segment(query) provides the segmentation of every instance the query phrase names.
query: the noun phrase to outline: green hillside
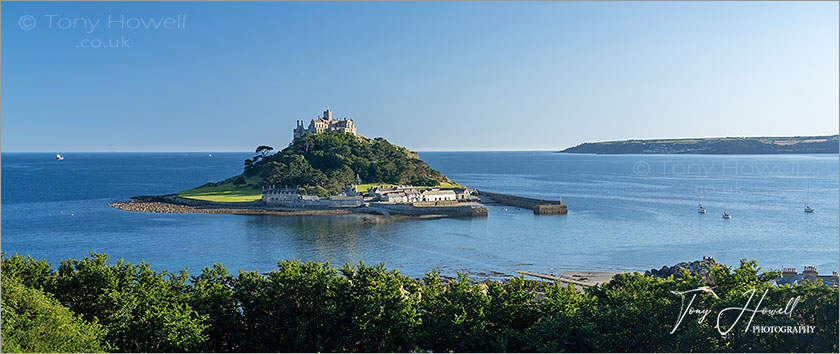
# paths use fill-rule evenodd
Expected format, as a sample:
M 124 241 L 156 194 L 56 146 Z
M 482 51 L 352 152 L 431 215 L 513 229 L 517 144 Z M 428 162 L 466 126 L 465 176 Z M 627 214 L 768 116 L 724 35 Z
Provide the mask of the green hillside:
M 365 186 L 378 185 L 408 184 L 427 187 L 444 186 L 449 187 L 460 186 L 430 167 L 413 152 L 403 147 L 393 145 L 383 138 L 372 139 L 342 132 L 330 132 L 319 134 L 309 134 L 297 139 L 284 149 L 271 155 L 269 146 L 258 148 L 255 158 L 245 160 L 243 174 L 218 183 L 209 183 L 203 186 L 179 193 L 180 197 L 223 202 L 246 202 L 260 199 L 262 186 L 279 186 L 298 187 L 302 193 L 324 196 L 341 192 L 346 187 L 354 184 L 357 174 Z
M 585 143 L 560 151 L 566 153 L 624 154 L 789 154 L 838 153 L 838 135 L 831 136 L 805 136 L 783 137 L 740 137 L 710 138 L 626 140 Z

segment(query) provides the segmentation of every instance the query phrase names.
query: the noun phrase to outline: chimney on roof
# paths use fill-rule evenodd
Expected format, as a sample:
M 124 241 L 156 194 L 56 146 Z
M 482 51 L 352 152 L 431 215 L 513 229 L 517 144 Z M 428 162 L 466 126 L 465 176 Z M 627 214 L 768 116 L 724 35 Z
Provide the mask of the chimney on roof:
M 817 268 L 813 266 L 805 266 L 803 271 L 802 274 L 816 277 L 818 276 Z
M 794 277 L 797 273 L 796 272 L 796 268 L 785 268 L 783 265 L 782 272 L 782 278 L 790 278 Z

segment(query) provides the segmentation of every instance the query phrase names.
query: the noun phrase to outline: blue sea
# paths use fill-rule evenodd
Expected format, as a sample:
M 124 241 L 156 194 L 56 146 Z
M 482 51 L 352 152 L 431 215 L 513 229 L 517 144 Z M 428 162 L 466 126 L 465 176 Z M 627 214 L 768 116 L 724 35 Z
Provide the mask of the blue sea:
M 57 264 L 63 259 L 84 257 L 90 250 L 134 262 L 144 260 L 157 269 L 198 271 L 217 262 L 233 269 L 269 271 L 282 259 L 329 261 L 334 265 L 381 262 L 415 278 L 434 268 L 449 276 L 461 270 L 482 278 L 513 275 L 515 270 L 549 273 L 576 270 L 613 271 L 642 271 L 709 256 L 731 266 L 743 258 L 756 259 L 763 268 L 816 266 L 822 274 L 838 269 L 838 155 L 582 155 L 547 152 L 420 152 L 420 157 L 455 181 L 479 189 L 547 199 L 561 199 L 570 206 L 568 216 L 535 216 L 531 211 L 493 205 L 487 218 L 457 218 L 364 224 L 349 218 L 137 213 L 113 209 L 107 203 L 128 200 L 130 196 L 172 193 L 238 174 L 249 153 L 149 153 L 67 153 L 65 161 L 56 161 L 52 153 L 2 153 L 1 246 L 5 253 L 27 254 Z M 696 213 L 701 190 L 707 215 Z M 806 202 L 816 210 L 812 215 L 802 212 Z M 730 221 L 721 218 L 724 207 L 734 216 Z

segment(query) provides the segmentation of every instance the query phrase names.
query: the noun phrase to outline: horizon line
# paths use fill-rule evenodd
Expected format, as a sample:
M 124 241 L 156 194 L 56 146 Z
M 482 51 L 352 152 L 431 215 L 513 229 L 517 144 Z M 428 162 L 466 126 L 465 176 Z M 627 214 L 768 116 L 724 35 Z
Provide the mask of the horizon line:
M 250 150 L 246 151 L 242 150 L 211 150 L 189 151 L 165 150 L 167 151 L 57 151 L 0 151 L 0 154 L 5 153 L 45 153 L 53 154 L 57 153 L 61 154 L 74 153 L 255 153 Z M 552 148 L 550 149 L 459 149 L 432 149 L 428 150 L 424 149 L 417 149 L 419 150 L 410 149 L 408 150 L 415 152 L 524 152 L 531 151 L 535 152 L 546 151 L 553 152 L 563 150 L 561 149 Z M 272 150 L 276 152 L 281 150 Z

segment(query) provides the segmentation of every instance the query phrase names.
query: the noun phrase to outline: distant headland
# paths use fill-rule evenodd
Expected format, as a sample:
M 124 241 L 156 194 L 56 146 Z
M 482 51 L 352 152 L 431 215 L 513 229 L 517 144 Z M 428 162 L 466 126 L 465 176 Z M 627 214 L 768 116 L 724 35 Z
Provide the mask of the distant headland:
M 584 143 L 558 152 L 564 153 L 617 154 L 824 154 L 838 154 L 840 150 L 840 142 L 837 135 L 821 136 L 764 137 L 691 138 L 681 139 L 640 139 L 586 143 Z

